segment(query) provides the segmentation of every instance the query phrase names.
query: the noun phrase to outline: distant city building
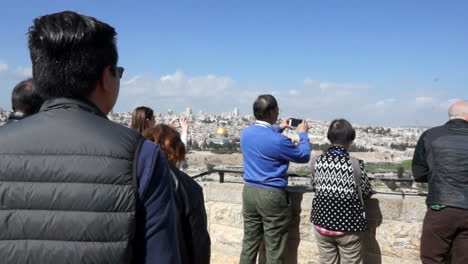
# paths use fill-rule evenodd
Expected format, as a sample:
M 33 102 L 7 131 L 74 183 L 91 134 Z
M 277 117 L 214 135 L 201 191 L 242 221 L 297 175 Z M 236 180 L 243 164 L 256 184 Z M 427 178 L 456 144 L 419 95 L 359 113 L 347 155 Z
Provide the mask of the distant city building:
M 221 115 L 223 119 L 231 119 L 233 115 L 233 113 L 231 112 L 225 112 L 227 113 L 222 113 L 222 115 Z
M 255 119 L 254 116 L 250 115 L 245 115 L 243 118 L 247 120 L 252 121 Z
M 234 143 L 234 140 L 229 137 L 227 129 L 224 127 L 218 127 L 216 131 L 215 136 L 213 137 L 208 138 L 207 141 L 208 145 L 210 143 L 221 145 L 222 145 L 230 143 Z
M 377 153 L 387 153 L 390 159 L 389 153 L 400 153 L 394 161 L 401 161 L 412 156 L 413 147 L 416 143 L 421 133 L 427 129 L 423 127 L 398 127 L 364 126 L 354 125 L 356 132 L 359 136 L 355 140 L 354 145 L 372 149 Z M 197 116 L 190 115 L 190 135 L 192 142 L 215 144 L 237 143 L 240 137 L 243 128 L 252 124 L 255 120 L 253 115 L 245 115 L 240 118 L 234 116 L 236 111 L 234 110 L 221 115 L 202 112 Z M 307 120 L 310 126 L 309 137 L 314 144 L 328 144 L 329 142 L 326 135 L 330 121 L 324 120 Z M 129 126 L 131 122 L 132 112 L 114 112 L 108 115 L 110 119 L 125 126 Z M 161 114 L 155 112 L 156 122 L 167 124 L 174 116 L 173 111 L 169 108 L 166 115 L 165 111 Z M 0 110 L 0 125 L 7 121 L 10 111 Z M 391 145 L 405 145 L 407 150 L 399 150 Z M 284 131 L 294 140 L 296 131 Z M 383 156 L 373 156 L 374 160 L 382 159 Z M 183 111 L 182 116 L 187 112 L 191 114 L 191 111 Z
M 192 115 L 192 111 L 190 107 L 187 107 L 185 110 L 185 115 L 186 117 L 190 117 Z
M 233 113 L 234 116 L 239 117 L 239 108 L 237 107 L 235 107 Z

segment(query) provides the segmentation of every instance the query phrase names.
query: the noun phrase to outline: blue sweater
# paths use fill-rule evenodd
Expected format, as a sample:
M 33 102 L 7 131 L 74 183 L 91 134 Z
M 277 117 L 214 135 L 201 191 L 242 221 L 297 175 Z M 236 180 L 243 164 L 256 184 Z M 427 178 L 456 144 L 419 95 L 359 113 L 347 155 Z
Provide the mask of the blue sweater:
M 259 122 L 242 130 L 241 139 L 241 146 L 243 155 L 244 179 L 247 184 L 258 187 L 277 189 L 285 189 L 288 184 L 288 177 L 287 172 L 290 161 L 300 163 L 305 163 L 309 162 L 311 149 L 307 133 L 303 132 L 299 133 L 300 141 L 298 148 L 288 137 L 281 134 L 281 129 L 279 126 L 273 127 L 265 125 L 262 121 L 261 125 Z

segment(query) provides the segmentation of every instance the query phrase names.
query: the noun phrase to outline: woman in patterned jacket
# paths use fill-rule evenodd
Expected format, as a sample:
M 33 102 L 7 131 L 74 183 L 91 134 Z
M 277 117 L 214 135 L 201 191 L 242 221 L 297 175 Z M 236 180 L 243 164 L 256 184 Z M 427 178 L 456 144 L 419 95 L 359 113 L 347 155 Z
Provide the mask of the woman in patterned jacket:
M 316 241 L 319 249 L 320 263 L 331 263 L 335 264 L 344 263 L 348 264 L 357 263 L 362 263 L 362 258 L 360 253 L 361 247 L 359 232 L 367 231 L 368 227 L 361 196 L 364 200 L 372 195 L 372 190 L 364 166 L 364 162 L 349 156 L 348 149 L 355 138 L 355 131 L 349 122 L 343 119 L 333 120 L 330 125 L 327 136 L 332 145 L 329 149 L 315 160 L 313 171 L 316 191 L 312 206 L 311 221 L 314 225 Z M 356 165 L 354 167 L 360 167 L 361 171 L 356 174 L 356 179 L 353 168 L 353 158 Z M 355 186 L 359 181 L 360 192 Z

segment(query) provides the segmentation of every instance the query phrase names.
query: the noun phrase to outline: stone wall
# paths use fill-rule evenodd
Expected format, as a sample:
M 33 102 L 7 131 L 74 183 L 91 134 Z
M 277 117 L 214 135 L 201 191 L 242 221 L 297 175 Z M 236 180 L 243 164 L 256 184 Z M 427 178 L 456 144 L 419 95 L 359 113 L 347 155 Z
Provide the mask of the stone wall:
M 419 263 L 419 246 L 422 222 L 426 208 L 423 197 L 405 197 L 397 195 L 375 195 L 370 199 L 366 201 L 367 215 L 371 229 L 363 236 L 363 249 L 364 263 L 378 264 L 383 263 L 414 264 Z M 209 224 L 209 230 L 212 242 L 212 263 L 228 264 L 233 263 L 238 263 L 241 250 L 243 231 L 242 204 L 242 184 L 222 183 L 202 183 L 204 191 Z M 287 264 L 309 264 L 318 263 L 318 250 L 314 240 L 313 227 L 309 221 L 313 194 L 299 187 L 290 189 L 293 214 L 294 216 L 290 228 L 287 255 Z

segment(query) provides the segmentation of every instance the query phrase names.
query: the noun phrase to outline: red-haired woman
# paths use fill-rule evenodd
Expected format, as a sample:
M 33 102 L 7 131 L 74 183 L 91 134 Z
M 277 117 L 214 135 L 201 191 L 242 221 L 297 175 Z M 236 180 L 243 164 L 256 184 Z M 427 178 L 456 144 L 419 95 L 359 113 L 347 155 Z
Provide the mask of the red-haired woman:
M 175 185 L 175 196 L 176 206 L 178 210 L 178 229 L 179 245 L 181 253 L 181 263 L 206 264 L 210 262 L 210 238 L 207 229 L 207 220 L 202 188 L 189 176 L 180 170 L 178 168 L 185 159 L 185 146 L 181 140 L 180 135 L 175 129 L 167 125 L 159 124 L 153 128 L 149 128 L 142 133 L 147 139 L 158 144 L 165 154 L 169 162 Z
M 155 123 L 155 119 L 153 111 L 150 107 L 140 106 L 135 109 L 132 114 L 131 126 L 130 127 L 136 131 L 142 134 L 145 129 L 154 127 Z

